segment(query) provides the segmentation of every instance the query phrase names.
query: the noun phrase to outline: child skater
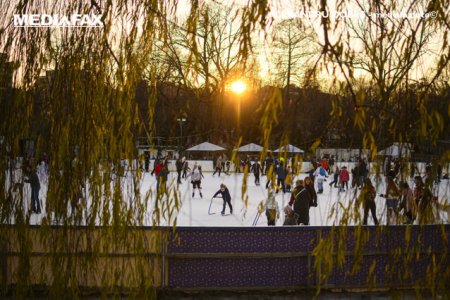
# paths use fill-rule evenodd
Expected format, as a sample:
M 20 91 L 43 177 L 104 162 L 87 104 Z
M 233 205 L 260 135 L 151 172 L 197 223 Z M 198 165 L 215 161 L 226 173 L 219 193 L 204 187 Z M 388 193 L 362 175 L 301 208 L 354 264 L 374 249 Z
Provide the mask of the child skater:
M 222 185 L 221 183 L 220 188 L 214 195 L 213 198 L 217 196 L 220 193 L 222 197 L 223 201 L 223 209 L 221 213 L 223 216 L 225 213 L 225 211 L 227 202 L 230 209 L 230 214 L 234 213 L 233 212 L 232 206 L 231 203 L 231 196 L 227 187 L 223 184 Z

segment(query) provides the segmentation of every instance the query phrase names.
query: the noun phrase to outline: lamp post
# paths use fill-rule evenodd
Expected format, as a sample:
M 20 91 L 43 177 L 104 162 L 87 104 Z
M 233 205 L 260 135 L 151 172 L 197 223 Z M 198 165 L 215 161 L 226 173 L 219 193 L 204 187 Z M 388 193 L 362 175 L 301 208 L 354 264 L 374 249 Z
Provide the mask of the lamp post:
M 241 101 L 241 97 L 242 93 L 246 90 L 247 86 L 246 85 L 242 80 L 240 80 L 233 82 L 231 85 L 231 89 L 237 96 L 237 131 L 239 138 L 241 134 L 240 129 L 240 119 Z
M 183 123 L 186 122 L 186 118 L 178 118 L 177 120 L 179 123 L 180 127 L 180 131 L 179 148 L 179 157 L 180 155 L 182 144 L 183 132 L 182 127 L 183 129 Z

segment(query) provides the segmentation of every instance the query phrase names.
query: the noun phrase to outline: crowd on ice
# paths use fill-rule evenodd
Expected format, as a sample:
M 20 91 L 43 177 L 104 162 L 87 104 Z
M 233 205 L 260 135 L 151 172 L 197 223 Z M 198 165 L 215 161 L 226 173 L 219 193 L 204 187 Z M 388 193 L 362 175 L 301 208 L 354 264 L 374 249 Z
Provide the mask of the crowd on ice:
M 367 162 L 361 158 L 349 171 L 346 166 L 338 167 L 333 157 L 325 158 L 312 162 L 313 167 L 307 173 L 306 179 L 298 177 L 298 165 L 294 159 L 286 159 L 269 156 L 262 162 L 248 156 L 244 159 L 240 160 L 240 164 L 232 164 L 225 156 L 219 155 L 215 161 L 212 176 L 221 176 L 221 172 L 228 175 L 232 172 L 254 175 L 254 182 L 257 187 L 263 175 L 266 179 L 265 187 L 268 191 L 266 201 L 260 205 L 259 214 L 265 213 L 268 225 L 274 225 L 280 211 L 275 196 L 279 192 L 290 193 L 289 203 L 281 210 L 284 214 L 284 225 L 310 225 L 309 211 L 311 207 L 317 206 L 317 195 L 323 193 L 325 184 L 339 189 L 339 192 L 355 191 L 355 198 L 354 205 L 363 208 L 362 225 L 367 224 L 369 213 L 371 214 L 375 225 L 379 224 L 376 212 L 376 190 L 372 181 Z M 414 163 L 405 163 L 400 159 L 393 161 L 386 159 L 382 167 L 382 175 L 384 179 L 386 190 L 378 196 L 385 198 L 387 224 L 431 224 L 437 222 L 439 211 L 449 211 L 448 194 L 442 202 L 434 188 L 444 179 L 448 179 L 448 174 L 443 175 L 441 166 L 433 168 L 431 164 L 427 164 L 424 175 L 419 173 L 417 167 Z M 177 183 L 182 185 L 182 179 L 189 180 L 192 185 L 192 198 L 198 193 L 202 199 L 202 181 L 205 177 L 200 166 L 196 164 L 189 166 L 188 161 L 183 157 L 176 160 Z M 143 170 L 156 177 L 156 184 L 157 197 L 168 195 L 167 190 L 169 173 L 168 160 L 163 158 L 155 158 L 152 167 L 150 161 L 146 161 L 142 166 Z M 31 212 L 37 214 L 42 213 L 39 198 L 40 181 L 36 167 L 30 164 L 24 164 L 24 181 L 29 183 L 31 188 Z M 223 215 L 228 205 L 231 215 L 233 211 L 230 194 L 226 185 L 221 184 L 214 196 L 220 195 L 223 200 L 223 208 L 221 212 Z M 40 172 L 48 172 L 48 161 L 44 158 L 40 163 Z
M 307 178 L 294 180 L 298 173 L 293 159 L 286 161 L 282 158 L 274 158 L 270 155 L 262 162 L 247 156 L 233 171 L 254 175 L 254 185 L 260 185 L 261 175 L 266 176 L 265 188 L 269 190 L 266 202 L 260 208 L 259 213 L 265 212 L 268 225 L 275 225 L 275 221 L 280 212 L 275 197 L 278 192 L 290 193 L 290 200 L 288 205 L 283 208 L 284 216 L 284 225 L 309 225 L 309 211 L 311 207 L 317 206 L 317 195 L 323 193 L 325 182 L 330 181 L 329 186 L 339 188 L 339 192 L 355 191 L 356 200 L 354 205 L 363 208 L 362 224 L 366 225 L 370 212 L 375 225 L 379 224 L 376 214 L 376 191 L 370 175 L 368 164 L 364 159 L 360 159 L 354 167 L 349 171 L 346 166 L 337 167 L 333 157 L 321 159 L 312 163 L 313 167 L 308 173 Z M 383 173 L 386 189 L 380 196 L 385 198 L 387 224 L 434 224 L 439 217 L 439 211 L 444 210 L 448 212 L 449 207 L 446 202 L 438 201 L 438 195 L 433 190 L 433 186 L 438 185 L 443 178 L 448 179 L 448 175 L 442 176 L 442 168 L 438 166 L 433 176 L 431 164 L 427 164 L 423 176 L 419 174 L 417 167 L 414 163 L 407 164 L 400 159 L 392 161 L 388 157 L 383 164 Z M 191 182 L 193 186 L 193 197 L 197 188 L 202 198 L 201 182 L 204 177 L 200 166 L 195 165 L 190 169 L 187 162 L 184 158 L 179 158 L 176 162 L 176 168 L 178 175 L 178 184 L 182 183 L 181 179 L 191 176 Z M 215 160 L 215 168 L 212 176 L 230 173 L 230 161 L 221 155 Z M 153 174 L 158 177 L 158 182 L 167 183 L 167 177 L 165 173 L 161 176 L 160 170 L 167 169 L 167 162 L 162 159 L 155 159 Z M 226 204 L 232 210 L 229 193 L 224 198 L 222 214 L 225 214 Z M 228 189 L 223 183 L 219 190 L 214 196 L 225 193 Z

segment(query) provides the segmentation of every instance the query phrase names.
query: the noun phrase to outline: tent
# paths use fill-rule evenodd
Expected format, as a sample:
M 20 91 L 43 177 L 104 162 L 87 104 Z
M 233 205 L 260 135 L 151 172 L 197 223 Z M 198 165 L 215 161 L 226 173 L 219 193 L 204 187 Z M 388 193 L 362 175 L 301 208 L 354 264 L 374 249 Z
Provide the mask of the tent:
M 301 149 L 290 144 L 287 145 L 282 147 L 281 147 L 273 152 L 279 152 L 296 153 L 304 153 L 304 150 Z
M 403 156 L 409 156 L 411 151 L 411 144 L 407 143 L 394 143 L 394 144 L 390 146 L 385 149 L 378 152 L 379 155 L 383 155 L 396 157 Z
M 263 149 L 263 147 L 259 145 L 252 143 L 246 145 L 239 147 L 241 148 L 235 149 L 235 151 L 240 152 L 261 152 Z
M 185 151 L 222 151 L 227 150 L 224 148 L 219 146 L 208 142 L 204 142 L 204 143 L 199 144 L 188 149 Z

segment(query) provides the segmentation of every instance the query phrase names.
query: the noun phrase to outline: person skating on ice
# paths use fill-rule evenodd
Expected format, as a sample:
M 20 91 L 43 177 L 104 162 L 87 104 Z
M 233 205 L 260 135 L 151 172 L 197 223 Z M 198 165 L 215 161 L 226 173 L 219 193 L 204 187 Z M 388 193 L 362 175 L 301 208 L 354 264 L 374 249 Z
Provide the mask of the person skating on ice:
M 221 213 L 223 216 L 225 213 L 225 211 L 226 205 L 227 203 L 230 209 L 230 214 L 234 213 L 233 212 L 233 209 L 231 203 L 231 196 L 227 187 L 223 184 L 222 185 L 221 183 L 220 188 L 214 195 L 213 198 L 217 196 L 219 194 L 221 194 L 223 201 L 223 209 Z
M 323 183 L 328 176 L 328 173 L 325 168 L 321 165 L 320 164 L 316 170 L 315 169 L 314 176 L 316 177 L 318 185 L 318 192 L 316 193 L 320 194 L 323 193 Z
M 212 176 L 214 177 L 214 175 L 218 172 L 219 177 L 220 177 L 222 169 L 222 156 L 219 156 L 216 161 L 215 171 L 214 171 Z
M 260 185 L 260 178 L 261 166 L 259 162 L 260 161 L 254 161 L 256 162 L 252 165 L 251 170 L 253 171 L 255 179 L 255 185 L 258 186 Z
M 275 226 L 276 224 L 276 220 L 279 219 L 279 209 L 278 204 L 275 198 L 275 193 L 272 189 L 271 191 L 270 189 L 268 197 L 264 205 L 266 215 L 268 223 L 268 226 Z
M 189 177 L 190 176 L 191 177 L 191 181 L 193 188 L 192 197 L 196 196 L 195 195 L 195 189 L 198 188 L 200 196 L 202 199 L 201 185 L 201 181 L 204 177 L 202 173 L 201 166 L 198 166 L 195 164 L 192 171 L 188 176 Z
M 26 169 L 26 176 L 24 180 L 24 181 L 30 184 L 31 190 L 31 209 L 33 213 L 39 214 L 41 213 L 41 209 L 40 205 L 39 198 L 40 183 L 39 178 L 36 172 L 36 169 L 31 167 L 32 166 L 27 166 Z
M 176 166 L 177 176 L 178 174 L 177 179 L 177 183 L 179 184 L 183 183 L 181 182 L 181 178 L 183 167 L 183 160 L 180 156 L 176 161 Z

